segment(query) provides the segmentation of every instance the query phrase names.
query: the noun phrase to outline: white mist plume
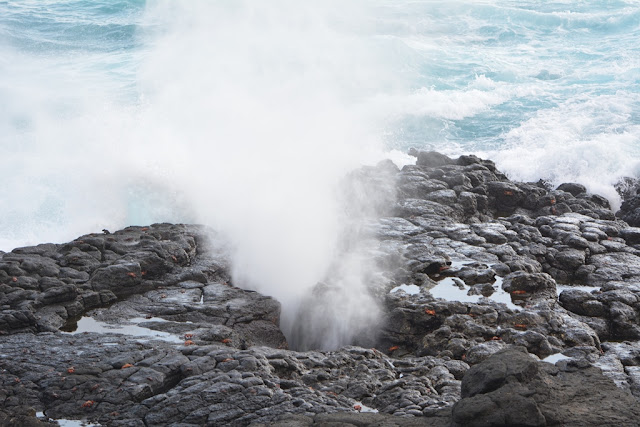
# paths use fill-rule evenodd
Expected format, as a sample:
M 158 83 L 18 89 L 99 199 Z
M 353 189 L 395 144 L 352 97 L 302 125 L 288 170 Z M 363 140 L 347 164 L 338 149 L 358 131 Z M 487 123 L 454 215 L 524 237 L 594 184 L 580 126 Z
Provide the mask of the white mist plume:
M 285 328 L 291 332 L 297 305 L 316 283 L 327 278 L 329 266 L 339 272 L 340 299 L 368 308 L 366 317 L 351 313 L 342 324 L 369 323 L 377 313 L 359 272 L 365 270 L 352 253 L 337 250 L 345 234 L 343 206 L 338 203 L 337 191 L 345 174 L 363 163 L 381 157 L 380 129 L 384 126 L 370 115 L 369 99 L 394 80 L 371 40 L 369 5 L 366 1 L 199 1 L 149 1 L 142 17 L 139 47 L 123 53 L 121 67 L 112 72 L 109 57 L 79 49 L 63 54 L 34 55 L 0 46 L 0 130 L 9 137 L 0 141 L 5 165 L 0 176 L 7 190 L 0 197 L 0 248 L 48 241 L 63 242 L 87 232 L 162 221 L 205 223 L 227 235 L 234 246 L 234 282 L 272 295 L 283 303 Z M 320 345 L 335 346 L 349 342 L 350 334 L 334 332 Z M 336 257 L 352 260 L 341 264 Z
M 340 270 L 339 293 L 321 303 L 329 306 L 342 302 L 340 316 L 312 318 L 305 321 L 322 323 L 331 330 L 317 345 L 332 348 L 349 343 L 359 323 L 371 327 L 371 317 L 379 313 L 372 298 L 368 297 L 359 267 L 350 253 L 339 254 L 346 262 L 337 261 L 338 243 L 344 239 L 344 215 L 336 197 L 341 178 L 381 147 L 372 122 L 361 107 L 370 95 L 371 85 L 379 85 L 378 71 L 384 69 L 361 37 L 349 32 L 365 24 L 362 5 L 355 2 L 300 2 L 281 0 L 273 2 L 242 1 L 230 2 L 161 2 L 149 9 L 150 17 L 162 23 L 168 16 L 175 26 L 160 36 L 141 73 L 147 101 L 152 107 L 143 119 L 160 126 L 154 134 L 154 146 L 160 142 L 169 152 L 174 143 L 188 159 L 176 179 L 190 195 L 200 220 L 226 233 L 234 246 L 234 283 L 272 295 L 283 303 L 283 328 L 289 335 L 294 328 L 298 304 L 317 282 L 327 277 L 329 267 Z M 360 307 L 365 310 L 360 316 L 348 307 Z M 339 324 L 346 331 L 327 326 L 326 322 Z

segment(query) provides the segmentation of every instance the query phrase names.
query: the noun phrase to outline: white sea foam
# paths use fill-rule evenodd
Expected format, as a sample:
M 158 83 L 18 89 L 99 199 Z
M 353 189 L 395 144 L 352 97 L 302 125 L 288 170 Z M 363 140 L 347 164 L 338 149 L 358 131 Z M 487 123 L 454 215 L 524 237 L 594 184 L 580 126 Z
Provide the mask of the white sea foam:
M 638 83 L 640 63 L 633 40 L 638 34 L 637 20 L 639 13 L 633 2 L 620 2 L 605 8 L 593 3 L 489 1 L 477 2 L 462 1 L 450 2 L 445 9 L 438 2 L 418 1 L 388 3 L 388 36 L 403 47 L 399 49 L 406 68 L 402 72 L 414 82 L 415 87 L 380 103 L 391 108 L 398 119 L 390 131 L 392 141 L 439 150 L 451 155 L 472 152 L 492 159 L 514 179 L 536 181 L 542 177 L 556 184 L 568 181 L 580 181 L 591 191 L 609 197 L 615 210 L 621 202 L 612 185 L 622 176 L 639 176 L 640 119 L 636 112 L 640 106 L 640 101 L 634 88 Z
M 267 5 L 250 2 L 154 2 L 143 14 L 133 10 L 102 16 L 57 2 L 40 11 L 37 5 L 5 4 L 2 14 L 12 20 L 0 21 L 0 45 L 0 125 L 4 168 L 0 173 L 5 189 L 0 197 L 0 248 L 46 241 L 65 241 L 87 231 L 158 221 L 199 219 L 201 188 L 185 193 L 203 168 L 209 177 L 232 177 L 239 164 L 221 159 L 261 157 L 267 160 L 250 168 L 265 176 L 263 188 L 282 187 L 286 172 L 278 178 L 262 173 L 272 164 L 330 164 L 341 171 L 354 164 L 352 152 L 365 147 L 377 152 L 385 134 L 388 147 L 402 150 L 417 145 L 455 155 L 470 152 L 491 156 L 516 179 L 578 180 L 615 200 L 610 184 L 621 175 L 635 175 L 639 119 L 633 86 L 637 83 L 640 60 L 634 52 L 638 12 L 631 1 L 602 8 L 595 4 L 568 2 L 449 2 L 446 8 L 434 1 L 314 2 L 302 4 L 283 0 Z M 123 36 L 107 33 L 88 40 L 82 32 L 74 37 L 73 19 L 86 26 L 123 25 Z M 101 51 L 100 44 L 127 37 L 130 25 L 137 28 L 130 41 Z M 227 194 L 217 197 L 217 206 L 227 203 Z M 26 39 L 13 43 L 14 31 Z M 29 17 L 23 27 L 13 24 Z M 185 175 L 194 174 L 187 186 Z M 617 104 L 628 111 L 616 112 Z
M 640 101 L 638 94 L 620 93 L 613 96 L 599 96 L 573 100 L 558 107 L 539 111 L 535 116 L 505 135 L 505 147 L 491 155 L 511 177 L 518 180 L 534 181 L 542 177 L 549 179 L 557 185 L 563 182 L 582 182 L 592 192 L 606 196 L 613 202 L 615 210 L 619 205 L 620 200 L 612 185 L 622 176 L 638 176 L 640 169 L 640 125 L 630 124 L 628 119 Z

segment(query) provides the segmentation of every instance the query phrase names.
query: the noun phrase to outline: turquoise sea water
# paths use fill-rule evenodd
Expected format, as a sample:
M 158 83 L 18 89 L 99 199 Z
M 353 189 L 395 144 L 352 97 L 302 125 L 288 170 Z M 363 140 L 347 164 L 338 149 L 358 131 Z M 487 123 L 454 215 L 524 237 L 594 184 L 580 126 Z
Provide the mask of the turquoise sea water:
M 224 228 L 243 239 L 247 226 L 253 237 L 281 217 L 284 228 L 316 214 L 325 219 L 334 184 L 362 159 L 372 161 L 393 150 L 404 152 L 410 147 L 438 150 L 453 155 L 472 152 L 492 159 L 513 178 L 523 180 L 578 181 L 618 202 L 612 186 L 620 176 L 640 176 L 640 1 L 460 1 L 398 0 L 308 1 L 142 1 L 0 0 L 0 152 L 2 156 L 0 206 L 0 249 L 51 240 L 64 241 L 90 231 L 161 221 L 200 221 Z

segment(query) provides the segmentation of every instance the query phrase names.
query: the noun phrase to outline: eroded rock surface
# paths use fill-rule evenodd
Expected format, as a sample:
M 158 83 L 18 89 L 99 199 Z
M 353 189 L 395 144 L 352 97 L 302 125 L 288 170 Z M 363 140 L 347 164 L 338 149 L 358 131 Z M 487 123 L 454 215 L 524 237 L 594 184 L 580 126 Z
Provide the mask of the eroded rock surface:
M 637 425 L 640 384 L 640 230 L 615 217 L 606 199 L 587 193 L 582 185 L 568 182 L 553 190 L 545 183 L 513 183 L 489 161 L 466 155 L 455 160 L 435 152 L 415 152 L 418 164 L 399 169 L 389 161 L 354 172 L 352 179 L 360 180 L 348 196 L 375 197 L 374 209 L 366 214 L 362 231 L 371 242 L 365 254 L 374 267 L 366 279 L 368 297 L 378 301 L 381 318 L 367 332 L 367 348 L 349 346 L 333 351 L 293 351 L 279 327 L 281 307 L 276 299 L 234 286 L 224 241 L 201 226 L 161 224 L 87 235 L 63 245 L 45 244 L 0 254 L 0 425 L 44 425 L 55 419 L 86 419 L 108 426 L 331 425 Z M 319 285 L 302 307 L 324 304 L 336 289 L 332 283 Z M 587 412 L 597 404 L 605 410 Z
M 613 382 L 602 374 L 600 370 L 591 366 L 578 364 L 558 366 L 537 362 L 518 347 L 500 351 L 468 371 L 462 382 L 462 398 L 453 408 L 453 426 L 541 426 L 612 425 L 635 426 L 640 418 L 640 408 L 635 398 L 615 386 Z

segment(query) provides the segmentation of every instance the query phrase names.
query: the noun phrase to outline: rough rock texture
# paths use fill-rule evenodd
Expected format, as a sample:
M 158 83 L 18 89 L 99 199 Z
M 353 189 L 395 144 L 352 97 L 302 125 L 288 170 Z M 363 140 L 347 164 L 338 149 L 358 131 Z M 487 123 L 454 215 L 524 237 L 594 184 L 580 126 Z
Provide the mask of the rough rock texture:
M 88 417 L 106 425 L 137 425 L 160 426 L 175 423 L 191 425 L 247 425 L 253 422 L 268 423 L 285 414 L 297 414 L 312 417 L 317 414 L 341 411 L 356 413 L 354 405 L 370 405 L 394 415 L 418 415 L 438 413 L 439 408 L 456 402 L 460 384 L 440 361 L 430 358 L 406 360 L 395 369 L 383 353 L 376 351 L 353 347 L 330 353 L 309 352 L 301 353 L 264 347 L 241 350 L 223 344 L 207 345 L 172 344 L 160 341 L 139 341 L 126 336 L 111 334 L 101 336 L 91 333 L 72 335 L 46 332 L 39 335 L 39 340 L 25 348 L 22 334 L 13 335 L 4 340 L 1 379 L 5 386 L 3 394 L 4 409 L 13 412 L 23 405 L 45 410 L 47 416 L 54 418 Z M 453 381 L 454 387 L 446 388 Z
M 517 347 L 498 352 L 483 362 L 471 368 L 466 374 L 462 382 L 462 398 L 453 408 L 453 426 L 547 426 L 610 425 L 630 426 L 636 425 L 640 419 L 640 406 L 635 398 L 618 388 L 595 367 L 580 364 L 557 366 L 537 362 L 524 351 L 518 351 Z
M 274 299 L 233 287 L 223 249 L 209 244 L 202 227 L 162 224 L 147 227 L 133 227 L 110 234 L 84 236 L 68 244 L 16 249 L 2 258 L 5 275 L 2 297 L 4 319 L 0 339 L 1 419 L 8 425 L 39 424 L 35 411 L 42 411 L 51 419 L 85 418 L 107 425 L 247 425 L 251 423 L 269 423 L 288 414 L 299 414 L 303 419 L 321 423 L 324 418 L 315 419 L 315 415 L 346 412 L 360 418 L 386 419 L 385 415 L 359 414 L 357 408 L 375 407 L 386 414 L 409 417 L 430 415 L 437 417 L 441 408 L 448 408 L 458 399 L 461 374 L 469 365 L 430 357 L 404 359 L 396 366 L 378 350 L 349 347 L 331 353 L 289 351 L 285 338 L 279 328 L 280 306 Z M 78 269 L 67 266 L 76 261 Z
M 44 244 L 0 254 L 0 425 L 55 425 L 54 419 L 87 419 L 106 426 L 339 425 L 637 425 L 640 386 L 640 230 L 615 217 L 606 199 L 588 193 L 580 184 L 564 183 L 554 190 L 545 183 L 513 183 L 489 161 L 466 155 L 454 160 L 436 152 L 415 152 L 417 163 L 399 169 L 389 161 L 353 172 L 345 199 L 364 198 L 375 200 L 369 212 L 351 212 L 364 218 L 359 226 L 368 240 L 364 255 L 373 263 L 365 278 L 368 294 L 380 307 L 380 319 L 361 327 L 369 343 L 327 351 L 314 351 L 314 339 L 304 340 L 313 351 L 293 351 L 280 328 L 280 303 L 272 298 L 234 286 L 224 240 L 202 226 L 159 224 L 83 236 L 65 245 Z M 301 306 L 310 309 L 328 303 L 341 290 L 321 282 Z M 299 318 L 298 334 L 305 335 L 307 322 L 325 322 L 326 317 Z M 556 365 L 537 361 L 551 356 Z
M 0 303 L 3 309 L 0 321 L 0 331 L 7 333 L 56 331 L 62 328 L 70 328 L 89 310 L 93 309 L 93 317 L 102 320 L 122 320 L 135 317 L 160 318 L 165 321 L 155 329 L 167 330 L 178 328 L 180 332 L 198 332 L 198 340 L 207 341 L 229 339 L 237 346 L 266 345 L 286 347 L 286 341 L 279 328 L 280 304 L 271 298 L 230 286 L 226 261 L 212 250 L 206 250 L 205 233 L 201 227 L 161 224 L 150 227 L 133 227 L 111 234 L 83 236 L 70 243 L 62 245 L 41 245 L 31 248 L 19 248 L 3 256 L 0 265 L 0 275 L 4 275 Z M 197 251 L 206 251 L 207 255 L 200 255 Z
M 622 219 L 630 225 L 635 227 L 640 226 L 640 183 L 639 179 L 627 178 L 622 180 L 617 184 L 617 189 L 623 199 L 623 202 L 619 210 L 616 214 L 616 216 Z

